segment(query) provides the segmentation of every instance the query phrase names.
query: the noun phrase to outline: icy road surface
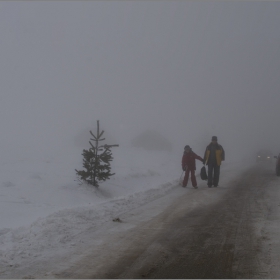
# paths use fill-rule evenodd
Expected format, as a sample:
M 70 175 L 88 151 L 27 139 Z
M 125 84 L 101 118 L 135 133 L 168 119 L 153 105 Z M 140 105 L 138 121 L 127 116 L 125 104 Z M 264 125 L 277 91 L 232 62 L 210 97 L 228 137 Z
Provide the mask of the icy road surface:
M 140 223 L 135 227 L 124 232 L 112 232 L 109 238 L 109 242 L 104 242 L 99 249 L 104 253 L 100 255 L 95 251 L 89 250 L 87 256 L 81 260 L 71 269 L 56 275 L 65 278 L 150 278 L 154 279 L 173 278 L 210 278 L 275 278 L 279 277 L 276 267 L 280 261 L 276 253 L 279 248 L 279 241 L 272 242 L 268 229 L 279 220 L 279 200 L 275 198 L 279 192 L 279 179 L 274 174 L 270 166 L 256 165 L 246 171 L 223 187 L 212 189 L 202 188 L 174 199 L 174 202 L 158 215 Z M 124 228 L 126 223 L 132 224 L 140 211 L 156 212 L 156 206 L 152 203 L 142 208 L 122 216 Z M 159 199 L 156 204 L 166 204 L 167 195 Z

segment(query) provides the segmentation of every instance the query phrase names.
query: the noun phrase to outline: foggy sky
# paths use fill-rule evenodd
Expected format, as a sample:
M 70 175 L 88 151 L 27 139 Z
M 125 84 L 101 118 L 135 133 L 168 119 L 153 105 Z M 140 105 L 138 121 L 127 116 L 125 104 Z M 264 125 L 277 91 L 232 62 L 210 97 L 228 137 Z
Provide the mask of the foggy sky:
M 181 150 L 186 145 L 209 144 L 212 135 L 217 135 L 229 158 L 259 148 L 269 148 L 275 153 L 280 152 L 279 107 L 280 101 L 280 62 L 280 2 L 273 1 L 71 1 L 13 1 L 0 3 L 0 83 L 1 87 L 0 102 L 0 145 L 6 151 L 17 149 L 57 149 L 65 141 L 70 141 L 86 127 L 93 125 L 98 119 L 103 127 L 121 143 L 123 139 L 129 139 L 147 129 L 155 129 L 164 135 Z M 201 156 L 204 149 L 197 151 Z

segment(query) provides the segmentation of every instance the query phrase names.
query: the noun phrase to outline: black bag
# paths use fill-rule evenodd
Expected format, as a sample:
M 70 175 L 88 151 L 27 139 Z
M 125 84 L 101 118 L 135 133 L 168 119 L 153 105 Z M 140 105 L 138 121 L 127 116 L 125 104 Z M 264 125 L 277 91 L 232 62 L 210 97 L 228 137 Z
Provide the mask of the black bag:
M 207 180 L 208 178 L 208 177 L 205 166 L 204 165 L 201 169 L 200 174 L 201 179 L 203 180 Z

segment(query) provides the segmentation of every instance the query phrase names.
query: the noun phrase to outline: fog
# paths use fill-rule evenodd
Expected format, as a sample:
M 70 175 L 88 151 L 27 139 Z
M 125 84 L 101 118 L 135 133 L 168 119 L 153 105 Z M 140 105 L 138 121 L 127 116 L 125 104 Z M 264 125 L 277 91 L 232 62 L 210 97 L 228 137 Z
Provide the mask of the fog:
M 273 1 L 102 1 L 13 1 L 0 3 L 0 62 L 0 129 L 1 156 L 19 157 L 23 152 L 25 157 L 33 154 L 56 153 L 67 142 L 77 146 L 77 138 L 90 129 L 94 130 L 97 119 L 102 127 L 119 145 L 128 145 L 133 138 L 147 130 L 154 130 L 166 137 L 172 144 L 174 152 L 181 151 L 187 143 L 201 156 L 212 135 L 217 135 L 226 152 L 226 159 L 242 157 L 262 148 L 269 149 L 275 154 L 280 152 L 279 118 L 280 58 L 280 2 Z

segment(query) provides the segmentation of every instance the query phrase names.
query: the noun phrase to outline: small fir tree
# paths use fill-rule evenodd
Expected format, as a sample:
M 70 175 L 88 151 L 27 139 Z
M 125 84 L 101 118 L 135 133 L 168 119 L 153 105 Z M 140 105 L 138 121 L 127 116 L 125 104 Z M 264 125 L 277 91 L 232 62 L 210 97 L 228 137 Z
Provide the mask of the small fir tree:
M 86 170 L 81 170 L 79 171 L 75 169 L 77 175 L 80 181 L 86 182 L 93 186 L 98 187 L 100 181 L 106 181 L 116 173 L 111 173 L 111 168 L 110 163 L 113 159 L 112 153 L 111 151 L 111 147 L 115 147 L 120 145 L 100 145 L 99 141 L 100 142 L 105 140 L 105 138 L 101 138 L 104 132 L 103 129 L 100 133 L 99 128 L 99 120 L 97 120 L 97 133 L 95 136 L 90 130 L 91 137 L 89 142 L 91 147 L 88 150 L 84 149 L 82 154 L 84 158 L 83 161 L 83 166 Z M 91 141 L 95 142 L 94 144 Z

